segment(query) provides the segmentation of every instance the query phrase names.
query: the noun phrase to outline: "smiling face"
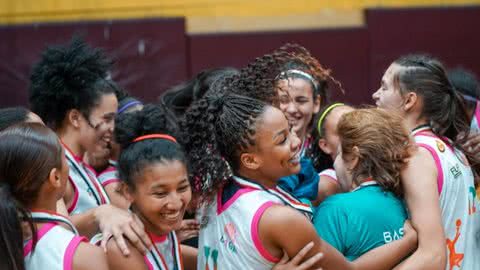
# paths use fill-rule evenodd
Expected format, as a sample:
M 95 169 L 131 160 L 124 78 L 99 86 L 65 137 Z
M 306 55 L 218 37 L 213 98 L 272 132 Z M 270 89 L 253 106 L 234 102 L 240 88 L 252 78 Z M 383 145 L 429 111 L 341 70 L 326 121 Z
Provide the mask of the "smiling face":
M 158 235 L 163 235 L 180 228 L 185 210 L 191 199 L 192 195 L 188 179 L 187 168 L 183 162 L 176 160 L 156 162 L 148 165 L 143 169 L 141 174 L 137 175 L 134 180 L 136 187 L 134 192 L 127 187 L 125 193 L 126 197 L 132 204 L 132 208 L 136 213 L 140 217 L 147 229 Z
M 252 160 L 256 164 L 252 167 L 255 171 L 258 179 L 266 179 L 270 184 L 274 185 L 279 178 L 300 172 L 300 140 L 293 131 L 291 132 L 288 122 L 284 114 L 278 109 L 274 107 L 268 106 L 258 121 L 256 125 L 255 142 L 255 146 L 250 147 L 250 151 L 243 154 L 244 160 Z
M 306 136 L 307 131 L 314 114 L 318 112 L 320 107 L 320 96 L 314 97 L 314 93 L 312 83 L 306 79 L 298 78 L 291 78 L 279 80 L 277 84 L 280 102 L 280 106 L 279 107 L 285 115 L 291 126 L 293 131 L 302 139 Z
M 115 94 L 111 93 L 112 94 L 104 94 L 99 97 L 98 104 L 94 107 L 92 109 L 88 117 L 84 116 L 81 124 L 82 140 L 82 144 L 87 151 L 96 152 L 108 151 L 109 144 L 113 136 L 114 122 L 118 104 Z

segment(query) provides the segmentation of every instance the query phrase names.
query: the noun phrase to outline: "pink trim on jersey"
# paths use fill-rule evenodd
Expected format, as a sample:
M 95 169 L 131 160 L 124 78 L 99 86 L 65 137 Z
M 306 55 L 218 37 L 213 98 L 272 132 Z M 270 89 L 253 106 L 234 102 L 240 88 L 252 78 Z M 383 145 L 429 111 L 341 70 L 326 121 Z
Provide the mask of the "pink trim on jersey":
M 154 270 L 153 266 L 148 259 L 148 257 L 146 256 L 144 256 L 144 260 L 146 265 L 147 265 L 148 270 Z
M 226 201 L 224 205 L 222 205 L 222 199 L 223 187 L 217 194 L 217 215 L 219 215 L 226 210 L 227 210 L 230 205 L 232 205 L 241 195 L 257 190 L 249 187 L 245 187 L 236 191 L 234 195 Z
M 114 166 L 109 166 L 109 167 L 100 173 L 99 175 L 101 175 L 105 173 L 116 171 L 118 169 Z
M 160 236 L 153 233 L 150 233 L 150 236 L 153 243 L 160 243 L 164 242 L 167 238 L 168 234 L 162 235 L 160 235 Z
M 445 137 L 441 138 L 434 134 L 430 132 L 424 131 L 422 131 L 414 135 L 414 137 L 418 136 L 422 136 L 434 138 L 441 141 L 453 152 L 455 152 L 453 146 L 449 143 L 449 139 Z
M 37 243 L 40 241 L 43 236 L 50 231 L 53 227 L 58 226 L 54 223 L 47 223 L 41 227 L 37 232 Z M 24 247 L 24 257 L 28 256 L 31 251 L 32 251 L 33 247 L 33 239 L 30 239 Z
M 87 238 L 79 236 L 75 236 L 70 242 L 65 252 L 64 256 L 63 265 L 63 269 L 66 270 L 72 270 L 73 268 L 73 259 L 75 252 L 77 248 L 81 242 L 87 242 Z
M 480 101 L 477 101 L 477 104 L 475 110 L 475 117 L 478 125 L 480 125 Z
M 434 159 L 437 169 L 437 183 L 438 193 L 441 194 L 443 187 L 443 183 L 444 179 L 442 166 L 440 160 L 440 159 L 436 151 L 430 146 L 426 144 L 421 143 L 417 143 L 417 145 L 424 148 L 429 151 Z
M 79 196 L 78 188 L 76 186 L 74 182 L 71 178 L 70 175 L 68 178 L 73 188 L 74 192 L 74 198 L 72 202 L 72 203 L 67 210 L 69 214 L 70 213 L 73 212 L 73 211 L 76 207 L 78 202 Z
M 267 260 L 273 263 L 276 263 L 281 260 L 270 254 L 270 253 L 263 245 L 258 234 L 258 227 L 260 219 L 267 208 L 272 207 L 270 206 L 278 204 L 270 201 L 265 203 L 259 207 L 259 209 L 255 212 L 251 225 L 251 236 L 255 246 L 257 250 L 260 254 L 263 257 Z
M 102 186 L 105 188 L 107 185 L 120 182 L 120 180 L 115 178 L 116 179 L 110 179 L 102 183 Z

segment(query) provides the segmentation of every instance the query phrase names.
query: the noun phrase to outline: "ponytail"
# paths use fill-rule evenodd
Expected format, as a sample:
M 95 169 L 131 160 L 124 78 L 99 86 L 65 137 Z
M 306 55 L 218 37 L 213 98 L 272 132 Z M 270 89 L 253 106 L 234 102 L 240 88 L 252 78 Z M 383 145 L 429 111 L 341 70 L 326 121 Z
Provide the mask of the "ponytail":
M 5 183 L 0 183 L 0 257 L 2 258 L 0 261 L 0 269 L 25 270 L 25 267 L 23 253 L 23 241 L 24 243 L 22 225 L 19 216 L 22 216 L 23 221 L 28 223 L 30 230 L 32 233 L 34 247 L 37 241 L 36 231 L 32 221 L 27 211 L 17 203 L 11 192 L 9 185 Z
M 422 116 L 426 117 L 430 122 L 433 132 L 440 137 L 446 137 L 453 142 L 453 146 L 461 150 L 466 156 L 476 176 L 480 175 L 480 160 L 476 154 L 462 147 L 468 137 L 470 128 L 468 119 L 468 115 L 462 97 L 455 90 L 448 78 L 445 70 L 442 64 L 437 60 L 431 57 L 424 55 L 407 55 L 393 62 L 402 67 L 394 76 L 394 83 L 396 83 L 402 94 L 409 91 L 413 91 L 422 97 L 423 101 L 423 107 Z
M 239 157 L 242 151 L 255 144 L 254 138 L 257 118 L 263 113 L 267 105 L 261 101 L 243 96 L 232 94 L 216 94 L 207 96 L 195 102 L 186 114 L 181 124 L 181 140 L 187 154 L 191 168 L 191 179 L 194 192 L 201 197 L 200 201 L 209 201 L 220 187 L 229 181 L 232 175 L 239 167 Z

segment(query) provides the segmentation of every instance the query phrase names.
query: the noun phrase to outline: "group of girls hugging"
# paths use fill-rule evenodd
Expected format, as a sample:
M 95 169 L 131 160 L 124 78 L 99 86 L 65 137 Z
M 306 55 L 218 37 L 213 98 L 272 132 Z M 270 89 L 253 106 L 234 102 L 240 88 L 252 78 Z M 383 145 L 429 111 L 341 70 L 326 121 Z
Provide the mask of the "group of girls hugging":
M 22 107 L 0 109 L 0 269 L 27 270 L 140 269 L 171 270 L 194 269 L 204 270 L 253 269 L 299 270 L 318 269 L 419 269 L 480 270 L 480 207 L 477 190 L 480 168 L 480 108 L 478 82 L 463 69 L 448 73 L 439 61 L 427 55 L 407 55 L 395 60 L 386 70 L 373 97 L 376 106 L 356 106 L 330 101 L 330 86 L 348 93 L 324 66 L 303 47 L 291 43 L 255 59 L 243 68 L 217 68 L 201 72 L 191 80 L 166 90 L 155 104 L 145 104 L 125 91 L 110 78 L 112 62 L 103 51 L 75 37 L 69 44 L 47 47 L 30 73 L 29 110 Z

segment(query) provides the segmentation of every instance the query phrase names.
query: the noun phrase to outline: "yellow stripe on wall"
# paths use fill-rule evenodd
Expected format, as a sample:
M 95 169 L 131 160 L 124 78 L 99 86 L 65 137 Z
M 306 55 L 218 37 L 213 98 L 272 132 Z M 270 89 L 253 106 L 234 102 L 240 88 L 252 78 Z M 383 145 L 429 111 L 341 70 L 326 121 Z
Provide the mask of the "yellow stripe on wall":
M 27 0 L 0 0 L 0 24 L 34 23 L 39 22 L 100 20 L 117 19 L 163 17 L 186 17 L 188 32 L 246 31 L 330 27 L 363 25 L 362 13 L 365 8 L 374 7 L 398 7 L 480 5 L 480 0 L 356 0 L 134 0 Z

